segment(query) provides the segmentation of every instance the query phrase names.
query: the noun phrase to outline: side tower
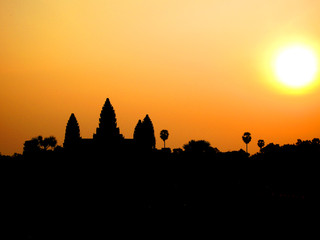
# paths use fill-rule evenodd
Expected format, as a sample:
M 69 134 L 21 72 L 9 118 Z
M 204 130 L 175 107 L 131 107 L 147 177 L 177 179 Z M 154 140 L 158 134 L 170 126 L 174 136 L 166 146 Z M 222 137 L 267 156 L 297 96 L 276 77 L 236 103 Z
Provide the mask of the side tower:
M 141 143 L 142 139 L 142 122 L 143 121 L 139 120 L 134 130 L 133 138 L 136 143 Z
M 81 140 L 80 134 L 80 130 L 79 125 L 75 116 L 74 113 L 72 113 L 69 119 L 66 127 L 64 143 L 63 142 L 63 147 L 67 149 L 73 148 L 79 145 Z
M 117 126 L 117 121 L 114 109 L 110 102 L 109 98 L 107 98 L 100 114 L 99 125 L 99 126 L 96 130 L 96 134 L 93 135 L 94 140 L 99 144 L 105 143 L 112 144 L 118 144 L 123 138 L 124 137 L 120 134 L 119 129 Z
M 154 129 L 153 124 L 148 114 L 147 114 L 142 122 L 139 120 L 135 128 L 134 133 L 134 140 L 136 144 L 144 149 L 154 149 L 156 141 L 155 140 Z

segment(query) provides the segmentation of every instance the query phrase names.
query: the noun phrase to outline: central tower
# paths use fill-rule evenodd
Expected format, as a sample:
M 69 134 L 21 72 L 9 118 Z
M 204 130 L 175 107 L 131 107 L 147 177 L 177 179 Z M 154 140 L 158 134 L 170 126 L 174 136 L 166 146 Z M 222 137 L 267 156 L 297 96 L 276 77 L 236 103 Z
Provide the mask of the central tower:
M 103 107 L 100 114 L 99 122 L 99 126 L 96 130 L 96 134 L 93 135 L 94 140 L 95 140 L 99 143 L 106 143 L 110 144 L 114 143 L 115 144 L 120 142 L 123 138 L 124 137 L 120 134 L 119 129 L 117 126 L 117 121 L 114 109 L 110 102 L 109 98 L 107 98 Z

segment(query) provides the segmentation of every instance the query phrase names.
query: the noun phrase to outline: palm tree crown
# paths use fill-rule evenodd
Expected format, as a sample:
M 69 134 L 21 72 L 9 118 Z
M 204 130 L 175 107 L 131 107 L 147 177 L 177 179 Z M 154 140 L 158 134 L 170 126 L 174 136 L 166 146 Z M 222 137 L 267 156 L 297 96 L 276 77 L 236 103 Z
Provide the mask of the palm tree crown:
M 265 143 L 264 140 L 261 139 L 257 141 L 259 142 L 257 143 L 260 149 L 260 152 L 263 147 L 264 147 Z
M 165 129 L 160 132 L 160 137 L 164 142 L 164 149 L 165 147 L 165 142 L 168 138 L 169 134 L 168 130 L 165 130 Z
M 246 152 L 248 152 L 248 145 L 250 142 L 252 138 L 251 135 L 251 133 L 247 132 L 245 132 L 242 137 L 242 138 L 246 145 Z

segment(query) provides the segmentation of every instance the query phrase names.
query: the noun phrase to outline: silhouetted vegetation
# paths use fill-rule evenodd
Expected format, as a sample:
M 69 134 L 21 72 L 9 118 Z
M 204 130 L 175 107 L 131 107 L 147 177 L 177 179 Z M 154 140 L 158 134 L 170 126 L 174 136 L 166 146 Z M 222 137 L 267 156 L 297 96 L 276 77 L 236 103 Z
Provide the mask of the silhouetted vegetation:
M 265 145 L 265 144 L 264 140 L 260 139 L 261 140 L 258 140 L 257 144 L 260 149 L 260 152 L 261 150 Z
M 52 136 L 45 138 L 41 137 L 43 136 L 39 136 L 34 138 L 33 138 L 30 140 L 25 141 L 24 145 L 24 149 L 23 151 L 24 155 L 29 154 L 37 153 L 42 152 L 49 150 L 54 151 L 57 145 L 57 141 L 56 138 Z
M 217 148 L 213 148 L 208 141 L 202 140 L 194 141 L 196 140 L 192 140 L 183 146 L 183 147 L 186 153 L 199 154 L 216 153 L 220 152 L 219 151 Z
M 246 152 L 248 152 L 248 145 L 251 141 L 251 134 L 249 132 L 245 132 L 243 136 L 242 137 L 242 138 L 246 145 Z
M 91 229 L 99 223 L 101 218 L 110 220 L 115 224 L 115 216 L 130 216 L 129 212 L 149 209 L 162 210 L 194 210 L 212 213 L 215 216 L 227 215 L 239 213 L 246 214 L 251 210 L 260 214 L 278 214 L 279 208 L 275 208 L 280 204 L 294 204 L 294 211 L 304 211 L 301 207 L 305 201 L 317 201 L 318 197 L 320 142 L 318 138 L 311 140 L 298 140 L 296 144 L 282 145 L 271 143 L 265 146 L 263 140 L 257 141 L 261 151 L 251 156 L 243 150 L 227 152 L 222 152 L 204 140 L 191 140 L 181 148 L 165 151 L 156 149 L 153 124 L 147 114 L 143 121 L 139 120 L 134 132 L 134 139 L 124 139 L 119 132 L 113 107 L 107 99 L 100 116 L 99 126 L 93 139 L 81 139 L 79 124 L 72 113 L 66 127 L 64 147 L 57 146 L 55 137 L 44 138 L 40 136 L 25 142 L 23 155 L 4 156 L 0 154 L 0 161 L 3 180 L 2 185 L 6 214 L 17 219 L 23 219 L 22 232 L 33 236 L 42 232 L 39 236 L 49 236 L 59 238 L 62 227 L 53 228 L 55 222 L 68 227 L 68 231 L 72 232 L 70 223 L 83 229 L 81 233 L 90 238 L 95 233 Z M 247 146 L 251 140 L 251 133 L 244 133 L 243 140 Z M 160 138 L 165 141 L 168 137 L 168 131 L 163 130 Z
M 166 129 L 162 130 L 161 130 L 160 134 L 160 138 L 163 140 L 164 144 L 164 149 L 165 147 L 165 142 L 168 138 L 169 137 L 169 133 L 168 130 L 164 130 Z

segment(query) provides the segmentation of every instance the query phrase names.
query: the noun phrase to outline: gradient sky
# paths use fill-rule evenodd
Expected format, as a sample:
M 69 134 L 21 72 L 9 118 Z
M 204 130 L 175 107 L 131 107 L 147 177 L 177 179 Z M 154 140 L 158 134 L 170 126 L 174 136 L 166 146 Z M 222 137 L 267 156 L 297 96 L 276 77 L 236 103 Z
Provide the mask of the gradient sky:
M 204 139 L 222 151 L 246 149 L 241 137 L 248 130 L 252 135 L 252 141 L 249 146 L 249 153 L 258 152 L 257 139 L 264 139 L 266 143 L 295 143 L 298 138 L 309 139 L 320 136 L 320 98 L 319 75 L 313 87 L 295 95 L 277 83 L 271 66 L 274 55 L 280 49 L 293 43 L 303 43 L 314 48 L 319 57 L 320 39 L 319 0 L 160 0 L 156 1 L 144 0 L 54 0 L 1 0 L 0 5 L 0 132 L 0 153 L 5 154 L 22 153 L 24 140 L 41 135 L 45 137 L 52 135 L 56 137 L 59 145 L 63 144 L 66 123 L 71 113 L 75 113 L 79 123 L 82 137 L 91 138 L 98 124 L 99 115 L 106 98 L 109 97 L 115 109 L 121 134 L 132 139 L 134 128 L 138 120 L 149 114 L 154 125 L 158 149 L 164 145 L 159 136 L 161 129 L 167 129 L 170 135 L 165 145 L 172 148 L 181 147 L 191 139 Z

